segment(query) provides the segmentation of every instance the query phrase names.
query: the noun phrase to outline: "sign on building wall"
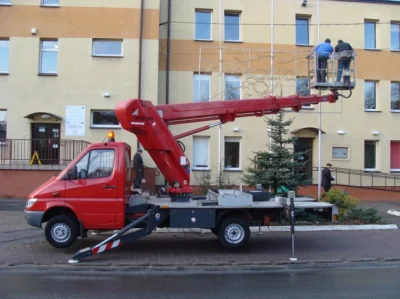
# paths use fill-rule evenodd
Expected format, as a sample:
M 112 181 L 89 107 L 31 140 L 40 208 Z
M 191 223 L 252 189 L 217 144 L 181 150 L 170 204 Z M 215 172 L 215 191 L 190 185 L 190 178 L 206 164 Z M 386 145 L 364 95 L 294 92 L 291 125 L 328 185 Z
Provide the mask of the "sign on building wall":
M 85 106 L 66 106 L 65 135 L 68 136 L 85 136 Z

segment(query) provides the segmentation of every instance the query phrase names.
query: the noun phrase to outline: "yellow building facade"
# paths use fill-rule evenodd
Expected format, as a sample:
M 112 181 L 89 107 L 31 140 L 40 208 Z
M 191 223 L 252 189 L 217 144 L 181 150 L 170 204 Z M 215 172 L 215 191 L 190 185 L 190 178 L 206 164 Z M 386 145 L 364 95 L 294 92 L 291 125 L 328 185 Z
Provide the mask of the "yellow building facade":
M 341 168 L 389 173 L 400 171 L 400 133 L 397 125 L 400 121 L 400 6 L 393 1 L 280 0 L 169 0 L 85 0 L 0 0 L 0 121 L 2 125 L 0 135 L 1 140 L 51 138 L 97 142 L 103 140 L 110 128 L 115 130 L 117 140 L 127 141 L 134 149 L 138 146 L 135 136 L 121 130 L 112 110 L 119 101 L 135 98 L 149 100 L 156 104 L 171 104 L 204 101 L 232 100 L 315 93 L 308 85 L 308 56 L 319 43 L 330 37 L 334 48 L 339 38 L 351 44 L 357 54 L 354 65 L 356 87 L 349 99 L 342 98 L 336 103 L 305 107 L 298 113 L 286 112 L 286 118 L 295 118 L 290 132 L 299 137 L 298 148 L 311 150 L 305 159 L 309 161 L 307 170 L 317 184 L 316 173 L 311 170 L 318 165 L 318 144 L 319 110 L 321 106 L 322 151 L 321 164 L 329 163 Z M 192 184 L 196 184 L 205 171 L 215 174 L 219 163 L 237 186 L 255 151 L 268 150 L 268 128 L 263 118 L 249 117 L 211 129 L 180 140 L 185 144 L 185 152 L 191 162 Z M 171 126 L 174 135 L 195 128 L 202 124 Z M 152 160 L 145 154 L 145 165 L 154 167 Z M 163 179 L 158 177 L 157 184 L 163 184 Z

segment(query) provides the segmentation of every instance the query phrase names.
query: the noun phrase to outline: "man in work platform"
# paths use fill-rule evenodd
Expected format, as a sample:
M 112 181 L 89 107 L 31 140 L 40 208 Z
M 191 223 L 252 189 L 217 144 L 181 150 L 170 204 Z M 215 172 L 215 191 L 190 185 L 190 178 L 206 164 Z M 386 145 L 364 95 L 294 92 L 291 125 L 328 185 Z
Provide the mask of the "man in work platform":
M 342 54 L 338 61 L 338 67 L 337 82 L 340 82 L 343 70 L 344 69 L 349 70 L 350 66 L 353 49 L 351 45 L 349 43 L 342 41 L 344 40 L 339 40 L 338 43 L 335 48 L 335 52 L 341 53 Z
M 322 174 L 322 179 L 321 183 L 322 187 L 324 187 L 325 192 L 329 192 L 330 189 L 332 185 L 332 183 L 330 183 L 336 179 L 332 176 L 330 168 L 332 167 L 332 164 L 328 163 L 327 163 L 326 167 L 323 169 Z
M 134 167 L 136 174 L 136 176 L 134 180 L 134 188 L 140 188 L 142 179 L 143 177 L 144 169 L 144 165 L 143 160 L 141 154 L 142 154 L 142 150 L 140 149 L 139 148 L 134 156 Z
M 314 52 L 318 53 L 317 54 L 317 62 L 318 60 L 317 67 L 317 82 L 320 82 L 325 83 L 326 81 L 327 63 L 330 56 L 333 52 L 334 49 L 331 45 L 331 41 L 328 37 L 324 42 L 315 47 Z

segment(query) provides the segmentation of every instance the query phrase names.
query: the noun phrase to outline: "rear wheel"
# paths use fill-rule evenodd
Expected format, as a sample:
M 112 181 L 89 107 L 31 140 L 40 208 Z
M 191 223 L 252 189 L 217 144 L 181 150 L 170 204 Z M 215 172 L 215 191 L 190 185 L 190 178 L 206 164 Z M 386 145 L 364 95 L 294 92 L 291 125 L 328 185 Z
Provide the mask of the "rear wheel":
M 45 228 L 45 235 L 48 242 L 53 246 L 57 248 L 67 248 L 71 246 L 75 242 L 77 238 L 78 226 L 77 222 L 70 217 L 65 215 L 59 215 L 50 219 L 47 224 Z
M 218 228 L 218 238 L 220 243 L 225 247 L 231 249 L 237 249 L 241 248 L 249 241 L 250 237 L 250 228 L 248 222 L 244 218 L 238 217 L 229 217 L 222 220 Z

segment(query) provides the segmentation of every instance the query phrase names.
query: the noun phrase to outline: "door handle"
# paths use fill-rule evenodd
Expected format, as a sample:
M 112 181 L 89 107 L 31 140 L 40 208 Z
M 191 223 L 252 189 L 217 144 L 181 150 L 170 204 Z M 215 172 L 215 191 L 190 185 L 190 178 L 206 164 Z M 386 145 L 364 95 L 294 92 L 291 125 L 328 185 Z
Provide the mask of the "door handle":
M 58 192 L 53 192 L 52 195 L 54 197 L 59 197 L 60 195 L 60 193 Z
M 112 185 L 106 185 L 102 187 L 105 189 L 116 189 L 116 186 Z

